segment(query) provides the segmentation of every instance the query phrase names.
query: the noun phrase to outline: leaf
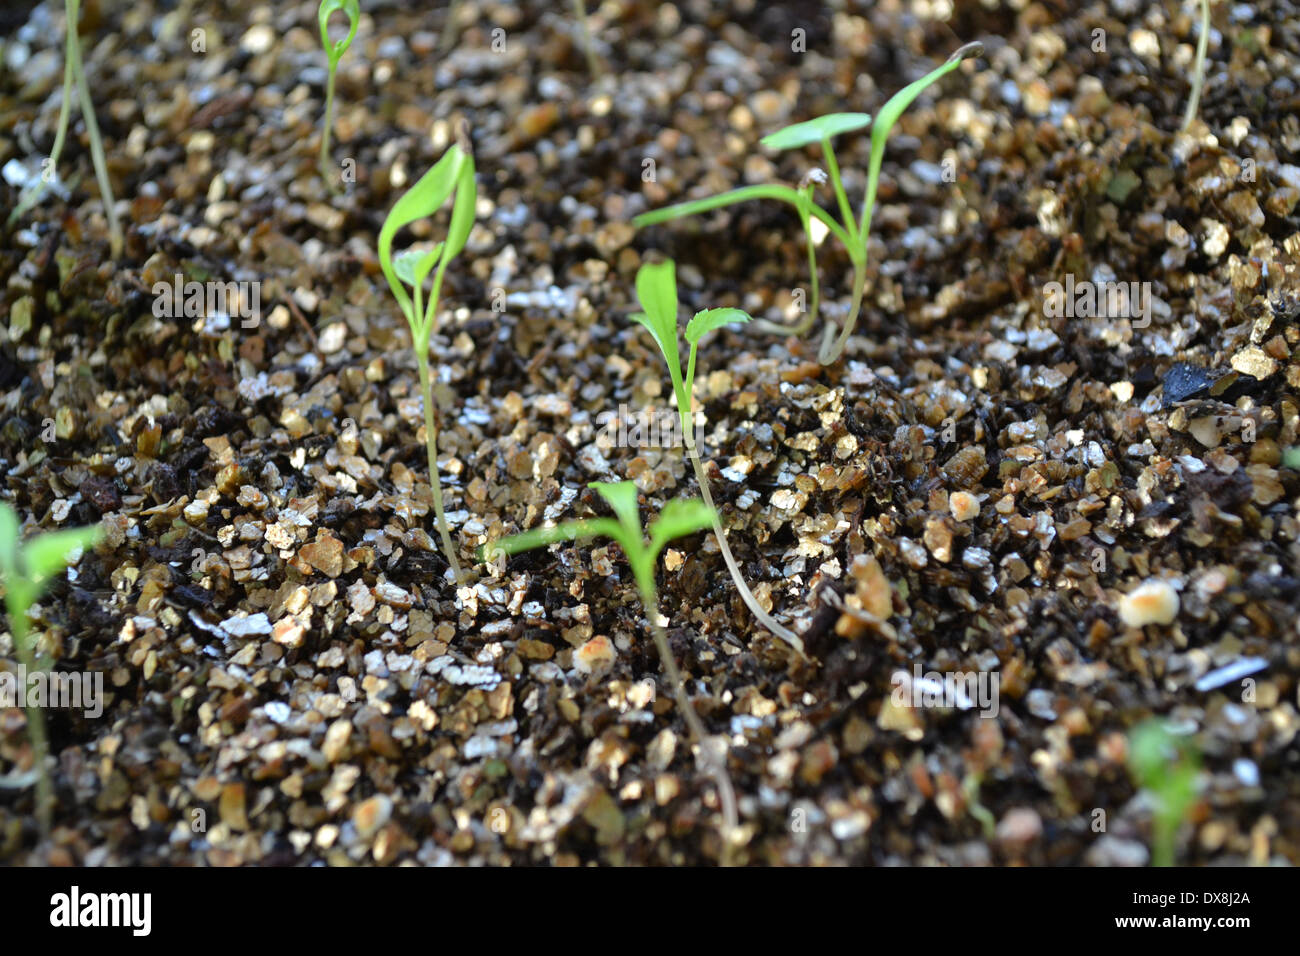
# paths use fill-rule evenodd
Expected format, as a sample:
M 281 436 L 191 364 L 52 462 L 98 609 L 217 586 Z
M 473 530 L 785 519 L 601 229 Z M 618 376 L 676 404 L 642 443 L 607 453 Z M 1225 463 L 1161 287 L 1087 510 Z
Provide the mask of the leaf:
M 475 218 L 477 197 L 475 164 L 472 155 L 461 150 L 464 156 L 457 180 L 455 197 L 448 229 L 448 237 L 446 242 L 445 261 L 448 262 L 462 251 L 467 242 Z
M 642 530 L 637 499 L 637 489 L 634 481 L 626 480 L 613 483 L 593 482 L 588 485 L 604 498 L 614 511 L 623 529 L 630 539 L 639 545 L 642 540 Z M 624 551 L 630 550 L 625 546 Z
M 318 10 L 318 19 L 322 42 L 332 71 L 336 67 L 343 54 L 350 46 L 358 30 L 360 13 L 358 0 L 321 0 Z M 333 44 L 329 41 L 328 30 L 328 22 L 331 15 L 336 12 L 342 12 L 349 20 L 349 32 L 345 38 Z
M 636 276 L 636 290 L 644 312 L 636 314 L 633 318 L 648 329 L 656 340 L 667 363 L 675 385 L 680 381 L 681 369 L 677 333 L 677 296 L 675 278 L 675 263 L 670 259 L 658 264 L 647 263 L 640 267 Z
M 433 248 L 428 250 L 413 248 L 404 250 L 393 257 L 393 269 L 401 280 L 412 287 L 421 287 L 442 251 L 445 244 L 437 243 Z
M 738 189 L 704 199 L 689 201 L 638 215 L 633 220 L 634 227 L 639 228 L 705 212 L 742 202 L 765 198 L 786 201 L 799 208 L 801 204 L 800 194 L 793 188 L 778 184 L 762 184 Z
M 0 502 L 0 577 L 7 582 L 19 571 L 19 548 L 21 537 L 21 528 L 17 513 L 9 506 Z
M 889 99 L 878 113 L 872 131 L 872 143 L 871 160 L 873 167 L 878 169 L 879 155 L 883 154 L 884 144 L 892 127 L 902 114 L 921 92 L 945 75 L 958 68 L 963 60 L 983 53 L 983 46 L 979 43 L 969 43 L 960 48 L 943 64 L 920 79 L 905 87 Z
M 748 323 L 753 318 L 743 310 L 735 308 L 715 308 L 698 312 L 688 323 L 685 333 L 686 341 L 693 346 L 699 342 L 702 337 L 710 332 L 729 324 Z
M 432 215 L 441 207 L 458 183 L 461 170 L 466 158 L 459 145 L 453 144 L 436 164 L 427 172 L 394 204 L 381 228 L 377 242 L 377 254 L 384 274 L 408 321 L 417 321 L 419 317 L 412 318 L 413 308 L 410 297 L 395 271 L 392 260 L 392 245 L 394 237 L 404 227 L 415 221 Z
M 650 548 L 653 559 L 668 541 L 710 528 L 714 519 L 714 512 L 700 499 L 674 499 L 666 504 L 660 514 L 649 526 Z
M 51 575 L 67 566 L 74 554 L 97 543 L 102 535 L 102 527 L 95 526 L 56 531 L 38 535 L 24 544 L 23 553 L 27 575 L 40 588 Z
M 835 113 L 791 125 L 760 139 L 760 144 L 770 149 L 783 150 L 802 147 L 814 143 L 819 143 L 844 133 L 867 127 L 871 122 L 871 115 L 864 113 Z
M 568 522 L 559 525 L 534 529 L 504 538 L 498 541 L 480 546 L 478 556 L 480 560 L 490 560 L 497 551 L 510 555 L 560 542 L 606 536 L 618 540 L 622 532 L 620 523 L 611 517 Z
M 974 41 L 960 47 L 939 67 L 905 87 L 889 99 L 877 115 L 873 126 L 866 192 L 860 218 L 859 236 L 864 249 L 868 240 L 869 228 L 875 200 L 886 141 L 890 131 L 901 115 L 922 91 L 945 75 L 958 68 L 965 58 L 983 55 L 983 45 Z M 841 336 L 841 340 L 848 338 L 849 326 Z

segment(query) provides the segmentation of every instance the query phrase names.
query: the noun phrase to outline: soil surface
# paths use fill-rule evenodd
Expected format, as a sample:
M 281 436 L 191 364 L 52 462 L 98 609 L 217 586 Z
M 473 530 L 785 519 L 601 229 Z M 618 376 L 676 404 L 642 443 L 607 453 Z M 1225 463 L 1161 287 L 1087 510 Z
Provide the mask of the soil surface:
M 64 186 L 2 234 L 0 269 L 3 496 L 35 530 L 102 522 L 106 535 L 32 609 L 33 631 L 57 670 L 103 673 L 104 714 L 51 710 L 56 828 L 40 840 L 30 788 L 0 790 L 0 861 L 19 864 L 714 864 L 721 858 L 720 805 L 666 684 L 626 560 L 607 542 L 534 550 L 497 568 L 473 563 L 477 546 L 543 523 L 609 513 L 588 482 L 635 479 L 646 521 L 669 499 L 699 494 L 680 448 L 618 447 L 601 428 L 605 413 L 673 408 L 657 347 L 630 317 L 640 263 L 673 257 L 684 311 L 734 305 L 769 320 L 794 321 L 810 278 L 797 215 L 765 201 L 634 231 L 636 213 L 750 183 L 796 183 L 824 161 L 816 147 L 775 154 L 757 143 L 767 132 L 832 111 L 870 111 L 971 40 L 986 51 L 921 95 L 893 130 L 884 161 L 862 318 L 840 362 L 818 365 L 816 342 L 729 328 L 704 340 L 695 391 L 714 494 L 750 586 L 808 645 L 805 659 L 754 624 L 707 532 L 670 544 L 657 579 L 672 646 L 708 732 L 723 736 L 742 815 L 736 858 L 748 864 L 1146 864 L 1154 799 L 1127 772 L 1128 732 L 1156 714 L 1193 742 L 1203 774 L 1176 852 L 1183 863 L 1300 863 L 1300 521 L 1300 473 L 1282 463 L 1300 428 L 1300 14 L 1294 2 L 1216 3 L 1199 118 L 1180 135 L 1198 30 L 1195 2 L 885 2 L 878 4 L 588 0 L 600 76 L 593 77 L 569 3 L 463 1 L 451 50 L 440 52 L 447 14 L 364 0 L 360 32 L 339 66 L 333 158 L 355 178 L 334 196 L 315 169 L 327 76 L 313 2 L 86 2 L 81 41 L 127 243 L 115 262 L 78 109 L 57 172 Z M 374 239 L 395 199 L 445 152 L 466 123 L 478 166 L 478 217 L 465 250 L 448 271 L 435 346 L 441 481 L 468 582 L 457 588 L 436 542 L 411 336 L 379 269 Z M 6 8 L 0 86 L 0 208 L 9 211 L 55 138 L 63 67 L 63 5 Z M 259 321 L 211 312 L 160 317 L 154 286 L 184 280 L 258 283 Z M 994 675 L 995 698 L 934 708 L 894 694 L 926 672 Z M 1056 308 L 1048 284 L 1143 283 L 1143 315 Z M 818 251 L 825 314 L 848 311 L 852 263 L 831 236 Z M 19 707 L 0 710 L 0 774 L 31 769 L 28 727 Z M 856 204 L 865 188 L 869 133 L 836 141 L 845 186 Z M 402 242 L 441 238 L 446 213 L 403 233 Z M 0 668 L 18 666 L 6 632 Z

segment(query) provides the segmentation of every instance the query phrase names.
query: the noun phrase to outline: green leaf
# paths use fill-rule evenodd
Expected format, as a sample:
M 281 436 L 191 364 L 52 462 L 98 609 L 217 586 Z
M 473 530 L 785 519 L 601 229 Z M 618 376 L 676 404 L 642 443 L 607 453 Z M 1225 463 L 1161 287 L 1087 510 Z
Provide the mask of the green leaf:
M 793 188 L 778 184 L 763 184 L 744 187 L 704 199 L 689 201 L 638 215 L 633 220 L 634 227 L 639 228 L 706 212 L 727 206 L 757 199 L 776 199 L 790 203 L 799 209 L 801 205 L 800 194 Z
M 472 155 L 457 147 L 464 156 L 457 178 L 455 199 L 449 224 L 445 255 L 445 261 L 449 262 L 462 251 L 466 244 L 474 222 L 477 198 L 475 165 Z
M 682 203 L 638 215 L 633 220 L 634 228 L 640 228 L 703 213 L 728 206 L 757 199 L 774 199 L 792 204 L 800 214 L 801 222 L 805 221 L 805 214 L 819 220 L 847 247 L 851 245 L 847 232 L 834 218 L 794 188 L 779 184 L 763 184 L 744 187 L 714 196 Z
M 699 342 L 702 337 L 710 332 L 729 324 L 748 323 L 753 318 L 743 310 L 735 308 L 715 308 L 698 312 L 688 323 L 685 333 L 686 341 L 693 346 Z
M 635 482 L 628 480 L 611 483 L 601 482 L 593 482 L 588 485 L 602 496 L 615 512 L 620 524 L 631 540 L 640 544 L 642 537 L 642 530 Z
M 712 526 L 715 513 L 702 500 L 696 499 L 685 500 L 675 499 L 666 504 L 660 514 L 649 526 L 650 548 L 652 561 L 668 541 L 704 530 Z
M 412 302 L 393 266 L 392 247 L 393 239 L 402 228 L 418 220 L 433 215 L 443 204 L 457 186 L 466 157 L 459 145 L 453 144 L 436 164 L 427 172 L 394 204 L 381 228 L 377 242 L 377 254 L 384 274 L 408 321 L 415 322 L 421 317 L 413 317 Z
M 0 577 L 9 582 L 19 571 L 19 549 L 21 537 L 21 525 L 16 512 L 6 504 L 0 503 Z
M 102 536 L 102 527 L 95 526 L 56 531 L 38 535 L 24 544 L 23 551 L 27 574 L 33 582 L 42 588 L 50 576 L 67 566 L 72 555 L 97 543 Z
M 819 143 L 844 133 L 867 127 L 871 122 L 871 115 L 864 113 L 833 113 L 811 120 L 794 124 L 766 136 L 760 140 L 761 145 L 771 149 L 784 150 L 801 147 L 814 143 Z
M 478 556 L 480 560 L 491 560 L 497 551 L 510 555 L 564 541 L 584 540 L 592 537 L 605 536 L 617 539 L 622 535 L 622 526 L 613 518 L 594 519 L 568 522 L 555 526 L 532 529 L 479 547 Z
M 402 281 L 413 288 L 422 286 L 424 282 L 443 249 L 444 243 L 437 243 L 433 248 L 428 250 L 413 248 L 404 250 L 393 257 L 393 269 Z
M 959 67 L 965 59 L 982 55 L 984 47 L 979 42 L 965 44 L 953 53 L 946 62 L 918 80 L 905 87 L 890 98 L 879 112 L 873 125 L 867 189 L 861 216 L 860 237 L 864 248 L 867 242 L 885 144 L 892 127 L 921 92 L 938 80 Z
M 350 46 L 358 30 L 360 13 L 358 0 L 321 0 L 318 10 L 318 19 L 322 42 L 332 71 L 336 67 L 343 54 Z M 328 22 L 331 15 L 336 12 L 342 12 L 349 20 L 349 31 L 346 37 L 336 43 L 331 43 L 328 34 Z
M 658 264 L 646 263 L 639 268 L 636 278 L 636 291 L 644 312 L 635 314 L 633 318 L 649 330 L 660 347 L 676 387 L 681 377 L 681 370 L 676 315 L 678 302 L 675 279 L 675 263 L 670 259 Z

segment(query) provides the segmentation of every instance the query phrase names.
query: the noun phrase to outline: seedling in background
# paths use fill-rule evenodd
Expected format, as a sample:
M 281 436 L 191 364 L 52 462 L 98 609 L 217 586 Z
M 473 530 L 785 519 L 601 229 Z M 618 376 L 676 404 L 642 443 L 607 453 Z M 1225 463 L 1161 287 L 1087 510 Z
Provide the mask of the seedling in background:
M 677 317 L 678 301 L 675 279 L 675 263 L 670 259 L 662 263 L 641 265 L 636 278 L 637 294 L 644 311 L 632 317 L 649 330 L 658 345 L 667 365 L 678 407 L 687 454 L 692 464 L 703 499 L 711 512 L 713 529 L 726 565 L 742 598 L 761 625 L 803 653 L 803 644 L 799 637 L 776 621 L 761 606 L 746 583 L 740 568 L 729 547 L 726 534 L 712 500 L 708 481 L 691 426 L 693 384 L 699 340 L 708 333 L 727 324 L 750 322 L 751 318 L 743 309 L 719 308 L 699 312 L 689 321 L 685 334 L 690 349 L 686 370 L 683 375 L 679 354 Z
M 123 247 L 123 234 L 115 209 L 103 146 L 85 73 L 78 33 L 78 25 L 81 0 L 65 0 L 66 23 L 65 62 L 61 107 L 55 140 L 49 157 L 45 162 L 41 176 L 26 191 L 8 219 L 11 224 L 31 210 L 40 199 L 48 182 L 54 178 L 68 129 L 73 86 L 75 85 L 89 140 L 92 158 L 110 235 L 110 251 L 113 259 L 120 257 Z
M 422 393 L 431 494 L 444 553 L 458 583 L 464 579 L 446 519 L 437 464 L 437 428 L 428 353 L 445 271 L 451 260 L 463 250 L 473 224 L 476 202 L 475 166 L 467 138 L 463 137 L 395 203 L 379 233 L 377 254 L 385 276 L 410 327 Z M 451 196 L 452 208 L 446 240 L 430 249 L 410 249 L 393 257 L 392 242 L 398 231 L 417 220 L 432 216 Z M 424 282 L 433 270 L 432 289 L 424 302 Z
M 331 189 L 335 188 L 333 171 L 329 159 L 329 144 L 332 128 L 336 74 L 338 65 L 343 55 L 350 46 L 358 30 L 360 14 L 358 0 L 321 0 L 318 11 L 318 19 L 322 43 L 328 59 L 328 69 L 324 123 L 321 138 L 319 164 L 321 175 Z M 329 42 L 328 21 L 334 12 L 342 12 L 349 20 L 349 29 L 346 37 L 334 43 Z
M 729 862 L 733 836 L 737 832 L 738 814 L 734 792 L 723 758 L 719 758 L 709 746 L 706 730 L 687 696 L 682 677 L 670 650 L 665 629 L 659 622 L 659 604 L 654 571 L 657 558 L 668 541 L 706 529 L 716 518 L 711 507 L 698 500 L 674 500 L 665 505 L 659 516 L 650 523 L 648 540 L 642 530 L 635 483 L 630 480 L 614 483 L 593 482 L 589 485 L 606 500 L 615 513 L 615 518 L 600 518 L 569 522 L 551 527 L 539 528 L 505 538 L 479 549 L 479 560 L 492 560 L 499 554 L 510 555 L 564 541 L 580 541 L 598 537 L 609 537 L 621 547 L 633 573 L 665 674 L 673 690 L 678 707 L 700 752 L 702 764 L 717 786 L 726 828 L 723 841 L 723 863 Z
M 581 27 L 583 44 L 589 72 L 593 80 L 599 80 L 602 74 L 599 61 L 595 53 L 591 31 L 584 0 L 572 0 L 574 14 Z
M 806 177 L 798 189 L 778 184 L 748 186 L 705 199 L 678 204 L 637 216 L 632 222 L 639 228 L 709 211 L 753 199 L 776 199 L 793 204 L 805 231 L 812 286 L 812 307 L 805 318 L 792 326 L 756 321 L 757 329 L 783 334 L 804 335 L 818 318 L 819 294 L 815 246 L 810 220 L 815 218 L 846 247 L 854 272 L 851 313 L 837 338 L 834 322 L 827 322 L 818 356 L 823 365 L 838 360 L 858 318 L 865 289 L 868 240 L 885 146 L 890 131 L 901 115 L 922 91 L 958 67 L 963 60 L 983 54 L 982 43 L 970 43 L 958 49 L 945 63 L 895 94 L 883 107 L 873 123 L 869 113 L 837 113 L 789 126 L 760 140 L 763 146 L 778 150 L 799 148 L 820 142 L 841 217 L 839 222 L 813 200 L 814 177 Z M 873 125 L 866 191 L 857 222 L 841 181 L 839 167 L 830 141 L 837 135 L 861 129 Z
M 5 588 L 5 603 L 13 642 L 21 663 L 29 677 L 45 667 L 48 662 L 36 660 L 29 632 L 27 613 L 50 582 L 53 574 L 67 565 L 70 558 L 97 542 L 102 534 L 99 527 L 78 528 L 41 534 L 25 542 L 21 542 L 21 524 L 17 515 L 8 505 L 0 504 L 0 576 Z M 42 835 L 49 835 L 53 808 L 53 788 L 47 764 L 49 749 L 43 710 L 24 704 L 32 747 L 36 792 L 36 814 Z M 26 780 L 20 780 L 17 785 L 26 785 Z
M 1187 130 L 1196 116 L 1205 77 L 1205 65 L 1210 29 L 1210 7 L 1209 0 L 1200 0 L 1201 26 L 1196 52 L 1191 90 L 1185 111 L 1182 126 L 1183 131 Z
M 1153 862 L 1155 866 L 1165 867 L 1174 865 L 1177 830 L 1196 801 L 1199 758 L 1194 743 L 1189 737 L 1173 735 L 1162 721 L 1154 719 L 1139 726 L 1131 733 L 1129 743 L 1129 763 L 1130 771 L 1137 785 L 1149 792 L 1153 801 Z

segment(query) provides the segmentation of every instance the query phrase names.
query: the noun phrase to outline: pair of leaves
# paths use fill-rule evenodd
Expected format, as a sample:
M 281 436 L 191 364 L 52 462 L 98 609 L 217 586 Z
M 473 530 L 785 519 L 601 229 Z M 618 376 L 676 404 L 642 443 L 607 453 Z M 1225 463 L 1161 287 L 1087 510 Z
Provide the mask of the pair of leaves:
M 24 543 L 21 539 L 21 526 L 17 515 L 9 506 L 0 504 L 0 576 L 5 584 L 6 602 L 11 618 L 11 627 L 22 627 L 14 622 L 14 618 L 25 615 L 28 608 L 37 600 L 56 572 L 65 567 L 70 557 L 79 551 L 95 544 L 101 537 L 102 529 L 97 526 L 63 530 L 41 534 Z
M 360 13 L 358 0 L 321 0 L 318 11 L 318 19 L 322 43 L 327 55 L 330 71 L 335 71 L 342 56 L 350 46 L 358 30 Z M 328 21 L 333 13 L 342 12 L 349 20 L 349 31 L 344 39 L 331 43 L 328 33 Z
M 630 480 L 614 483 L 592 482 L 589 486 L 604 498 L 615 514 L 615 518 L 601 518 L 563 523 L 554 527 L 539 528 L 511 536 L 479 549 L 479 558 L 491 557 L 495 552 L 510 555 L 563 541 L 587 540 L 596 537 L 608 537 L 618 543 L 626 555 L 642 594 L 648 596 L 654 593 L 653 569 L 658 556 L 667 542 L 708 528 L 713 522 L 713 511 L 698 499 L 670 501 L 650 524 L 648 541 L 642 531 L 635 483 Z
M 417 354 L 427 354 L 428 334 L 436 309 L 443 271 L 451 260 L 463 250 L 473 225 L 476 201 L 475 167 L 472 156 L 460 143 L 451 146 L 440 160 L 427 172 L 395 203 L 380 231 L 377 247 L 381 268 L 411 328 Z M 411 249 L 394 256 L 392 252 L 393 239 L 401 229 L 416 221 L 433 215 L 454 194 L 447 239 L 428 250 Z M 427 307 L 422 307 L 423 285 L 436 264 L 437 270 Z M 412 294 L 407 294 L 406 285 L 412 287 Z
M 639 268 L 636 278 L 636 290 L 643 310 L 632 317 L 650 331 L 665 358 L 677 400 L 684 438 L 689 442 L 693 433 L 690 427 L 691 401 L 698 343 L 708 333 L 729 324 L 747 323 L 752 319 L 745 311 L 734 308 L 716 308 L 697 312 L 687 325 L 685 336 L 690 348 L 687 368 L 683 373 L 678 345 L 677 311 L 678 305 L 674 261 L 670 259 L 658 264 L 644 264 Z

